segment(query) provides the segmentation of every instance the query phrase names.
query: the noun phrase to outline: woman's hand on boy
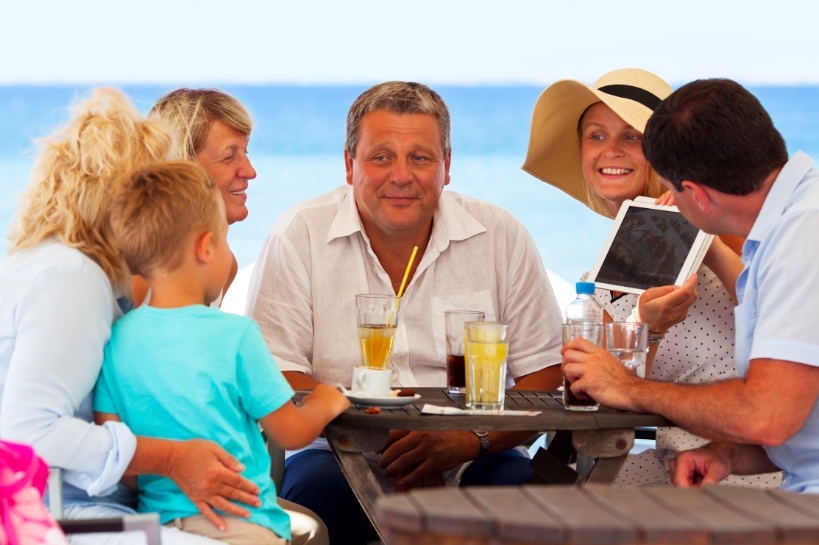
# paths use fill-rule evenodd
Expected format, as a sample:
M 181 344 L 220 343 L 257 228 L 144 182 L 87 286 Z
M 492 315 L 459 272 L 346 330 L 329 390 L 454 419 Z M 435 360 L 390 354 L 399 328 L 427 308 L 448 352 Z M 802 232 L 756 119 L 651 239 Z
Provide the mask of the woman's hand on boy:
M 169 461 L 167 476 L 173 480 L 182 491 L 197 507 L 204 516 L 220 530 L 225 530 L 225 524 L 213 509 L 220 510 L 227 514 L 247 519 L 251 513 L 238 503 L 257 507 L 261 505 L 258 486 L 239 474 L 246 468 L 220 446 L 213 442 L 199 439 L 177 442 Z

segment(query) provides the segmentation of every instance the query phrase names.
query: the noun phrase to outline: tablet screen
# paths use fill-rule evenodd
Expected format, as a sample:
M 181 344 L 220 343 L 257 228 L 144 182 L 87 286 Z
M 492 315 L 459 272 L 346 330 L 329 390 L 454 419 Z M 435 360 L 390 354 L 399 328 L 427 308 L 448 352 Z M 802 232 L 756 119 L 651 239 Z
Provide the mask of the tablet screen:
M 620 223 L 594 281 L 600 283 L 640 289 L 675 284 L 700 231 L 688 222 L 678 211 L 642 207 L 630 205 Z

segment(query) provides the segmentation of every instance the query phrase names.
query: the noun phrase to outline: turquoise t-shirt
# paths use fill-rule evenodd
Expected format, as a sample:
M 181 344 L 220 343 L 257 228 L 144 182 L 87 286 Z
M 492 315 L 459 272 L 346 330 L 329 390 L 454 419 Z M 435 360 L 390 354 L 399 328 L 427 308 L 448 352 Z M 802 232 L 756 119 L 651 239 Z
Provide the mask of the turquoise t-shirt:
M 270 477 L 270 459 L 256 421 L 279 408 L 291 399 L 294 393 L 276 365 L 255 322 L 250 319 L 200 305 L 171 309 L 159 309 L 145 305 L 127 314 L 114 324 L 110 341 L 105 347 L 103 368 L 96 386 L 94 405 L 95 411 L 117 414 L 136 435 L 181 440 L 200 438 L 215 441 L 247 467 L 243 475 L 261 488 L 262 508 L 251 508 L 251 521 L 269 528 L 282 537 L 290 540 L 290 519 L 277 503 L 275 486 Z M 198 509 L 170 479 L 158 476 L 139 476 L 139 512 L 159 512 L 162 524 L 174 519 L 198 514 Z

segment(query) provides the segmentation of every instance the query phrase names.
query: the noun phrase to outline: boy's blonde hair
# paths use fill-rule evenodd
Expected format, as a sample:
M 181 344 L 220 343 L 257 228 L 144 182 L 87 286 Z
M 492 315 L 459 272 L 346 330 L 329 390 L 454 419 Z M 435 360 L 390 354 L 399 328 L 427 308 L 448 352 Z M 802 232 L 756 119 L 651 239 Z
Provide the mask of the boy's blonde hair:
M 130 277 L 110 232 L 109 219 L 111 198 L 119 185 L 137 169 L 167 157 L 173 142 L 170 131 L 165 123 L 158 119 L 144 119 L 126 97 L 119 91 L 103 88 L 95 91 L 91 98 L 75 105 L 69 122 L 39 143 L 42 149 L 35 161 L 30 184 L 23 196 L 16 224 L 9 235 L 10 253 L 33 247 L 50 237 L 81 251 L 96 262 L 114 284 L 129 292 Z
M 213 121 L 219 121 L 245 135 L 250 135 L 253 126 L 249 113 L 238 100 L 224 92 L 214 89 L 196 89 L 180 88 L 169 93 L 158 100 L 151 110 L 149 116 L 161 117 L 177 131 L 178 141 L 171 153 L 170 159 L 181 159 L 194 160 L 197 153 L 204 148 Z
M 139 171 L 119 189 L 113 200 L 111 208 L 111 228 L 119 244 L 123 258 L 133 273 L 149 278 L 157 274 L 170 273 L 180 266 L 184 258 L 185 247 L 194 235 L 207 230 L 219 235 L 224 212 L 218 188 L 203 168 L 198 164 L 188 161 L 169 161 L 151 165 Z

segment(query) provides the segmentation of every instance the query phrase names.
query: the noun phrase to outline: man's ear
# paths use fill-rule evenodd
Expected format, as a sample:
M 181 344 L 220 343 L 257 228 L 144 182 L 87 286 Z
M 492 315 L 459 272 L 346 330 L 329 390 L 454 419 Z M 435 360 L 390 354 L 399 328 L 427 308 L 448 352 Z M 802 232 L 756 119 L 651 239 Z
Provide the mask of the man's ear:
M 682 184 L 683 189 L 691 192 L 694 201 L 703 213 L 708 213 L 714 205 L 710 189 L 702 184 L 688 180 L 683 180 L 681 186 Z
M 353 185 L 353 157 L 345 147 L 344 154 L 346 174 L 346 181 L 349 185 Z
M 204 263 L 209 263 L 212 259 L 212 245 L 213 233 L 210 231 L 205 231 L 198 235 L 195 240 L 195 255 L 197 262 Z

